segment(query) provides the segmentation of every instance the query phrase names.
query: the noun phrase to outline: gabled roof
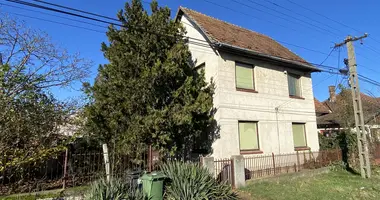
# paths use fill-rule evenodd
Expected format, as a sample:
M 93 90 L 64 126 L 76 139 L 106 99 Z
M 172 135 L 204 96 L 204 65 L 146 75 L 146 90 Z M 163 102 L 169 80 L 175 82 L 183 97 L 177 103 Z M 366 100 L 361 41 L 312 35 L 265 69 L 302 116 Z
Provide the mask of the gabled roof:
M 196 24 L 211 43 L 217 48 L 224 48 L 245 51 L 255 56 L 261 57 L 279 62 L 287 63 L 298 67 L 304 70 L 313 71 L 321 71 L 315 67 L 271 38 L 263 34 L 237 26 L 215 18 L 211 17 L 190 9 L 182 7 L 180 7 L 177 16 L 178 20 L 184 13 L 192 22 Z
M 336 96 L 336 100 L 335 102 L 331 102 L 328 100 L 321 102 L 332 112 L 327 114 L 317 117 L 317 124 L 319 125 L 338 124 L 344 124 L 344 122 L 339 120 L 342 118 L 340 117 L 342 112 L 344 112 L 344 109 L 347 109 L 346 104 L 352 105 L 352 101 L 351 98 L 346 100 L 345 101 L 342 92 Z M 362 106 L 364 115 L 364 119 L 365 123 L 369 122 L 373 119 L 380 114 L 380 99 L 378 98 L 369 96 L 365 94 L 361 93 Z M 350 125 L 355 123 L 355 122 L 353 117 L 352 116 L 349 120 Z M 317 107 L 316 106 L 316 112 L 319 112 L 317 111 Z M 345 91 L 349 93 L 351 92 L 349 91 Z
M 314 102 L 316 113 L 322 114 L 326 114 L 330 113 L 330 110 L 326 105 L 315 98 L 314 97 Z

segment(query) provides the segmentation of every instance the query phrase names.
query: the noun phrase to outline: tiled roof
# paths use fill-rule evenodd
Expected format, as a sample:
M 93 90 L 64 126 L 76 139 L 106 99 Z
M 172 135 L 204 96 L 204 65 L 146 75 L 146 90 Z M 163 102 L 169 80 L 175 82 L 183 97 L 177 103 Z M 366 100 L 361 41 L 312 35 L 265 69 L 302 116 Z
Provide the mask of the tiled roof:
M 329 113 L 330 111 L 328 107 L 326 105 L 315 98 L 314 97 L 314 101 L 316 113 L 325 114 Z
M 257 32 L 243 28 L 209 16 L 187 8 L 180 7 L 179 12 L 183 12 L 187 16 L 195 23 L 199 26 L 199 27 L 207 36 L 212 42 L 217 43 L 222 43 L 230 45 L 236 47 L 248 50 L 255 52 L 260 55 L 264 55 L 292 61 L 298 62 L 313 68 L 313 67 L 303 59 L 282 45 L 271 38 L 267 36 Z M 318 71 L 316 68 L 313 70 Z
M 323 115 L 319 117 L 317 117 L 317 123 L 318 125 L 329 124 L 342 124 L 345 122 L 341 121 L 340 121 L 342 113 L 342 112 L 346 112 L 343 110 L 348 108 L 343 104 L 347 104 L 352 105 L 352 101 L 351 98 L 350 98 L 345 101 L 343 95 L 342 97 L 342 93 L 341 93 L 336 96 L 336 100 L 335 102 L 331 102 L 327 100 L 323 102 L 322 103 L 332 111 L 331 113 Z M 364 115 L 364 119 L 365 123 L 366 123 L 370 121 L 379 114 L 380 114 L 380 99 L 378 98 L 372 97 L 365 94 L 361 93 L 362 105 Z M 349 120 L 349 123 L 354 124 L 354 119 L 352 116 Z M 347 91 L 349 96 L 351 91 Z M 317 107 L 316 108 L 316 112 L 318 112 Z

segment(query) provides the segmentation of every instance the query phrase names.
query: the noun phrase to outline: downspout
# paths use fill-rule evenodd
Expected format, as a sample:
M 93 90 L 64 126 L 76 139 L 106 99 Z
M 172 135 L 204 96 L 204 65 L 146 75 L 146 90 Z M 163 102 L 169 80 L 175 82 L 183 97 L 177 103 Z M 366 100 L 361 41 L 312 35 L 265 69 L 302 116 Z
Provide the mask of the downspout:
M 277 129 L 278 143 L 279 155 L 281 152 L 280 137 L 279 124 L 278 115 L 279 109 L 277 106 L 275 109 L 276 117 Z

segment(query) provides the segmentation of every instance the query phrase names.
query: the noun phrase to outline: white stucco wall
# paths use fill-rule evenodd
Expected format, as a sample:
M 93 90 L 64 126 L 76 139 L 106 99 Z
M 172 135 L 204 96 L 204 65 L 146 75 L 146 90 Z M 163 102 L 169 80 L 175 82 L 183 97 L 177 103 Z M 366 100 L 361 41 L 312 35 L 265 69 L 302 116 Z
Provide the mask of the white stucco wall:
M 312 85 L 310 74 L 305 74 L 298 71 L 271 64 L 261 61 L 221 52 L 216 52 L 210 47 L 206 47 L 190 44 L 189 47 L 194 60 L 199 64 L 205 62 L 206 81 L 212 77 L 216 85 L 216 89 L 214 99 L 214 107 L 218 109 L 215 117 L 220 127 L 220 138 L 215 141 L 213 145 L 213 152 L 212 156 L 216 158 L 227 158 L 231 156 L 240 154 L 239 146 L 238 123 L 239 120 L 250 121 L 258 121 L 259 143 L 260 149 L 264 154 L 275 153 L 287 153 L 294 152 L 294 148 L 292 132 L 292 122 L 305 123 L 307 143 L 311 150 L 315 151 L 319 149 Z M 255 67 L 255 88 L 259 93 L 236 91 L 235 78 L 235 61 L 253 64 Z M 302 75 L 301 80 L 302 99 L 293 99 L 289 97 L 287 79 L 287 75 L 284 71 L 295 73 Z M 187 36 L 206 41 L 205 38 L 194 25 L 185 16 L 181 19 L 187 31 Z M 276 117 L 276 106 L 280 106 Z

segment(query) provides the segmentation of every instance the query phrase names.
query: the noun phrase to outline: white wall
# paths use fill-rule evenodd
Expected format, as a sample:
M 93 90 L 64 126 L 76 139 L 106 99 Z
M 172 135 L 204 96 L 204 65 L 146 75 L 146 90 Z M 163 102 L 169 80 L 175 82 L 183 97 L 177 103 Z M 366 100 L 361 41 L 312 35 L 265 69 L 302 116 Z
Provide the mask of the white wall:
M 306 123 L 307 141 L 308 146 L 314 151 L 319 149 L 316 120 L 312 87 L 312 82 L 309 74 L 302 74 L 301 80 L 302 96 L 306 99 L 293 99 L 289 97 L 286 71 L 294 73 L 301 73 L 297 71 L 256 60 L 221 52 L 216 52 L 210 47 L 204 47 L 197 45 L 190 44 L 189 48 L 194 59 L 199 64 L 206 62 L 205 74 L 208 81 L 212 76 L 216 85 L 216 89 L 214 99 L 214 107 L 218 109 L 215 118 L 220 126 L 220 138 L 213 145 L 213 156 L 216 158 L 227 158 L 233 155 L 239 155 L 238 120 L 258 121 L 259 139 L 260 150 L 265 154 L 272 153 L 283 153 L 294 152 L 293 138 L 292 133 L 292 122 Z M 235 80 L 235 61 L 250 63 L 255 65 L 255 86 L 258 93 L 253 93 L 236 91 Z M 181 20 L 187 31 L 187 36 L 199 39 L 206 42 L 205 38 L 195 26 L 184 16 Z M 277 121 L 275 107 L 280 106 Z

